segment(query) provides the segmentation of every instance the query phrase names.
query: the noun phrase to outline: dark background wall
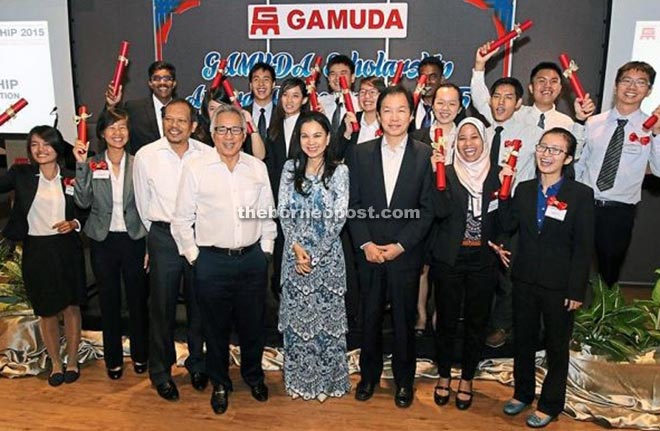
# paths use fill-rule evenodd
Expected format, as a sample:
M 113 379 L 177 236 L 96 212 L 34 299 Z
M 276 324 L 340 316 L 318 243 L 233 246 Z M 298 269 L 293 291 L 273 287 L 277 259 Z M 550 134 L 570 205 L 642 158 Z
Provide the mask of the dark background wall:
M 98 110 L 103 106 L 103 94 L 112 74 L 120 41 L 124 39 L 131 41 L 130 60 L 124 98 L 131 99 L 148 95 L 146 69 L 154 59 L 153 14 L 151 0 L 70 0 L 72 47 L 76 100 Z M 604 0 L 518 0 L 515 22 L 532 19 L 535 26 L 514 46 L 513 75 L 527 84 L 531 68 L 540 61 L 557 61 L 558 54 L 565 52 L 578 61 L 584 87 L 598 103 L 601 97 L 607 26 L 608 2 Z M 420 59 L 422 51 L 441 55 L 454 63 L 454 73 L 449 79 L 461 86 L 468 86 L 476 48 L 482 43 L 495 37 L 491 11 L 481 10 L 462 0 L 409 0 L 408 5 L 408 37 L 404 39 L 391 39 L 389 43 L 389 58 Z M 204 56 L 211 51 L 218 51 L 223 57 L 234 51 L 265 51 L 266 43 L 262 40 L 249 40 L 247 36 L 247 4 L 264 4 L 258 1 L 201 0 L 200 6 L 174 17 L 168 44 L 164 48 L 164 58 L 178 66 L 178 95 L 189 96 L 197 86 L 208 83 L 200 76 Z M 639 210 L 632 248 L 622 275 L 623 281 L 650 282 L 654 279 L 653 271 L 660 263 L 659 229 L 655 220 L 660 211 L 660 196 L 645 190 Z M 271 40 L 270 51 L 274 53 L 284 51 L 290 53 L 297 62 L 310 51 L 324 57 L 333 52 L 351 53 L 356 50 L 363 59 L 373 59 L 386 46 L 383 39 L 310 39 L 304 40 Z M 486 79 L 489 84 L 502 75 L 502 58 L 490 62 Z M 572 95 L 567 84 L 557 108 L 564 112 L 572 113 Z M 236 89 L 247 90 L 247 80 L 235 76 L 232 80 Z M 269 3 L 322 3 L 318 1 L 300 1 L 282 0 Z M 612 83 L 605 83 L 605 91 L 611 91 Z M 407 80 L 405 84 L 412 87 L 414 82 Z

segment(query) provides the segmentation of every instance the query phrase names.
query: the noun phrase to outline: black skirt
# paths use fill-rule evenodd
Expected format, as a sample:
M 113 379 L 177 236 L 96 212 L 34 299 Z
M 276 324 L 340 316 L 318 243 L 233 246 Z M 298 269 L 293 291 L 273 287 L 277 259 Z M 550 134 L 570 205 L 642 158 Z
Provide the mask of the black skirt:
M 47 236 L 29 236 L 24 240 L 23 248 L 22 272 L 25 289 L 35 314 L 39 316 L 51 316 L 55 315 L 70 305 L 82 305 L 86 298 L 85 268 L 81 241 L 77 233 L 72 233 Z

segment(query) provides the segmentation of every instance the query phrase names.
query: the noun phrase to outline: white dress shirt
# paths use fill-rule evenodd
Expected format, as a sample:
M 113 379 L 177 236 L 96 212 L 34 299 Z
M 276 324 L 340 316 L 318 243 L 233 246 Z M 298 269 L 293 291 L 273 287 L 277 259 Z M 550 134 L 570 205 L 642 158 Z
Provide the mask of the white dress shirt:
M 277 232 L 275 222 L 270 218 L 241 218 L 241 209 L 253 209 L 258 216 L 259 211 L 269 211 L 275 208 L 266 165 L 258 159 L 243 152 L 239 153 L 239 159 L 232 172 L 221 159 L 217 151 L 210 151 L 199 157 L 186 161 L 184 165 L 171 230 L 179 251 L 192 264 L 197 258 L 200 246 L 209 246 L 233 249 L 249 246 L 259 241 L 263 252 L 272 253 Z
M 171 222 L 173 216 L 180 177 L 184 161 L 214 149 L 197 140 L 189 139 L 189 147 L 181 158 L 173 151 L 166 137 L 164 137 L 143 147 L 135 154 L 133 176 L 136 205 L 144 226 L 149 231 L 152 221 Z
M 27 215 L 28 231 L 28 236 L 43 236 L 58 235 L 58 231 L 52 227 L 57 223 L 65 220 L 65 198 L 59 168 L 56 176 L 51 180 L 46 179 L 42 173 L 37 174 L 39 178 L 37 192 Z
M 112 193 L 112 203 L 113 201 L 111 220 L 109 231 L 112 232 L 127 232 L 127 229 L 124 218 L 123 193 L 124 187 L 125 169 L 127 154 L 122 157 L 118 176 L 114 176 L 113 165 L 106 152 L 105 159 L 109 168 Z
M 416 109 L 414 121 L 415 121 L 415 129 L 417 130 L 422 128 L 422 123 L 426 114 L 426 108 L 423 101 L 421 97 Z M 435 121 L 435 117 L 432 107 L 430 111 L 431 115 L 431 125 Z
M 298 113 L 291 116 L 287 117 L 283 120 L 283 127 L 285 143 L 286 154 L 288 155 L 293 131 L 296 123 L 301 113 Z
M 358 144 L 372 140 L 376 138 L 376 133 L 379 129 L 380 125 L 377 119 L 370 124 L 367 123 L 364 115 L 363 114 L 360 123 L 360 129 L 357 141 L 357 145 Z
M 653 138 L 650 132 L 642 130 L 642 125 L 648 116 L 639 110 L 627 116 L 620 115 L 615 108 L 590 118 L 586 124 L 586 142 L 581 159 L 575 164 L 576 179 L 592 188 L 596 200 L 614 201 L 629 204 L 637 204 L 641 199 L 641 187 L 648 164 L 654 176 L 660 176 L 660 135 Z M 600 191 L 596 184 L 610 140 L 617 126 L 617 119 L 627 119 L 628 121 L 624 128 L 624 142 L 619 166 L 616 175 L 613 188 L 605 191 Z M 651 140 L 647 145 L 642 145 L 639 140 L 630 140 L 633 132 L 639 138 L 648 136 Z
M 331 123 L 336 107 L 336 100 L 338 97 L 341 103 L 340 108 L 340 119 L 344 119 L 343 118 L 346 112 L 346 108 L 344 102 L 343 93 L 327 93 L 319 96 L 319 103 L 323 106 L 326 117 L 327 117 Z M 351 93 L 352 100 L 354 109 L 358 112 L 361 111 L 357 96 L 353 93 Z
M 383 175 L 388 208 L 390 205 L 398 177 L 405 151 L 408 139 L 407 134 L 399 145 L 397 145 L 393 148 L 388 144 L 385 136 L 383 136 L 381 146 L 381 151 L 383 167 Z
M 153 100 L 155 113 L 160 137 L 164 137 L 163 129 L 162 114 L 162 110 L 165 106 L 156 96 L 152 94 L 152 98 Z

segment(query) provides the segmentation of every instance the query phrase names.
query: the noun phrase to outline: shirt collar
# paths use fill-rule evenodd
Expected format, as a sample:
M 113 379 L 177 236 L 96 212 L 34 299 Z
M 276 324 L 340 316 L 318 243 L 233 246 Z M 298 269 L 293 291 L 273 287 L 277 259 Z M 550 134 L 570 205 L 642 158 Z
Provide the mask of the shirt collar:
M 547 196 L 556 196 L 558 193 L 563 183 L 564 179 L 563 175 L 558 181 L 549 187 L 548 188 L 545 194 Z M 539 179 L 538 185 L 540 193 L 541 191 L 542 193 L 542 184 L 540 180 Z
M 623 115 L 615 108 L 617 107 L 613 107 L 610 112 L 609 116 L 608 117 L 608 121 L 612 121 L 614 122 L 618 119 L 633 119 L 642 114 L 641 109 L 641 108 L 627 115 Z
M 552 108 L 546 111 L 542 111 L 534 104 L 533 103 L 532 108 L 536 116 L 538 117 L 539 116 L 542 114 L 546 114 L 546 116 L 555 111 L 556 109 L 556 105 L 554 104 L 553 103 Z
M 394 147 L 394 152 L 398 152 L 402 150 L 406 147 L 408 139 L 408 135 L 406 133 L 406 135 L 400 143 Z M 391 150 L 391 146 L 387 143 L 387 139 L 385 135 L 383 135 L 381 143 L 381 149 L 382 149 L 386 148 Z
M 157 111 L 159 111 L 166 105 L 171 101 L 171 99 L 165 104 L 163 104 L 152 92 L 152 99 L 154 103 L 154 105 Z

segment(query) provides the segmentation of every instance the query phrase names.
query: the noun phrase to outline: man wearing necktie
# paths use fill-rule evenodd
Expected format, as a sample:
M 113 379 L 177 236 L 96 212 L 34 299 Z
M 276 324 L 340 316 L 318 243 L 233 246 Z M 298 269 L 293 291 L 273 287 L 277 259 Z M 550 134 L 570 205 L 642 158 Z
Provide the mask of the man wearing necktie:
M 426 128 L 430 127 L 435 118 L 432 108 L 434 96 L 439 86 L 443 80 L 443 73 L 444 67 L 442 61 L 437 57 L 433 56 L 429 56 L 420 61 L 418 68 L 418 76 L 427 75 L 426 87 L 423 90 L 421 100 L 415 112 L 415 118 L 410 131 Z
M 251 69 L 248 76 L 250 88 L 252 94 L 253 102 L 244 108 L 251 113 L 252 117 L 256 123 L 258 132 L 264 142 L 266 142 L 267 136 L 267 130 L 270 126 L 274 106 L 273 105 L 272 94 L 275 87 L 275 82 L 276 76 L 274 68 L 269 63 L 260 62 L 255 64 Z
M 355 64 L 348 56 L 341 54 L 333 56 L 327 63 L 329 94 L 324 94 L 319 96 L 319 102 L 322 108 L 322 111 L 330 121 L 334 132 L 338 131 L 342 123 L 343 118 L 346 112 L 346 108 L 344 103 L 344 99 L 339 81 L 340 76 L 345 77 L 351 91 L 355 80 Z M 356 95 L 351 92 L 351 95 L 355 109 L 359 109 L 359 104 Z
M 596 254 L 599 272 L 604 282 L 610 287 L 619 281 L 620 273 L 632 236 L 637 203 L 641 200 L 641 188 L 648 164 L 654 176 L 660 176 L 660 121 L 649 131 L 641 126 L 648 116 L 641 110 L 641 103 L 651 92 L 657 71 L 646 62 L 630 61 L 618 69 L 615 81 L 615 108 L 590 118 L 586 123 L 586 141 L 582 156 L 575 166 L 577 180 L 593 188 L 595 199 L 595 210 Z M 652 113 L 660 117 L 660 105 Z

